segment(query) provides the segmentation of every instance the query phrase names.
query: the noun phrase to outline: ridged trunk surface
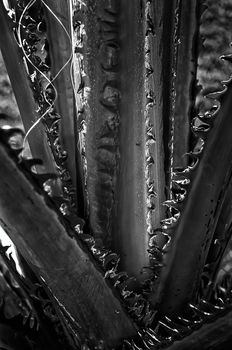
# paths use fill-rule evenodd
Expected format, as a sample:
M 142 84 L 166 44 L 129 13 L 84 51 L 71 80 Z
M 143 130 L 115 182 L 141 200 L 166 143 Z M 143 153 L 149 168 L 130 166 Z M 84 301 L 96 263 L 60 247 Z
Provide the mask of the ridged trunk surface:
M 146 269 L 154 259 L 147 252 L 152 246 L 151 240 L 155 230 L 160 228 L 161 222 L 166 216 L 165 209 L 162 204 L 170 195 L 174 153 L 181 157 L 181 151 L 173 144 L 174 133 L 175 95 L 181 81 L 176 82 L 177 51 L 179 30 L 182 34 L 187 22 L 181 21 L 181 3 L 173 1 L 169 3 L 144 1 L 129 2 L 117 1 L 106 2 L 102 1 L 89 1 L 87 6 L 79 11 L 84 30 L 82 57 L 85 75 L 85 86 L 88 90 L 88 103 L 84 112 L 87 131 L 86 136 L 87 186 L 90 208 L 90 225 L 95 237 L 103 241 L 105 245 L 116 250 L 120 255 L 122 268 L 143 281 L 149 274 Z M 182 144 L 179 136 L 184 132 L 186 141 L 182 149 L 188 152 L 188 129 L 189 125 L 187 113 L 191 102 L 187 102 L 181 119 L 185 119 L 175 134 L 176 142 Z M 192 44 L 195 28 L 194 23 L 189 30 L 188 41 L 181 44 L 182 52 L 187 46 L 188 60 L 191 55 Z M 191 5 L 190 17 L 195 18 L 195 1 Z M 186 71 L 189 78 L 186 84 L 190 85 L 191 69 L 188 65 Z M 162 246 L 163 238 L 157 236 L 157 244 Z M 181 124 L 179 114 L 175 119 Z M 181 64 L 178 60 L 178 71 Z M 166 42 L 164 49 L 162 42 Z
M 152 228 L 158 227 L 163 214 L 163 210 L 160 205 L 165 199 L 164 188 L 164 180 L 162 134 L 162 119 L 159 111 L 160 105 L 156 107 L 155 98 L 162 105 L 162 97 L 159 101 L 159 89 L 155 89 L 159 83 L 159 77 L 153 76 L 153 69 L 151 62 L 153 55 L 158 58 L 156 65 L 160 65 L 160 59 L 155 38 L 152 30 L 153 23 L 148 23 L 151 10 L 150 3 L 138 1 L 134 2 L 113 1 L 109 3 L 102 1 L 90 1 L 82 17 L 85 25 L 86 37 L 84 41 L 84 68 L 88 78 L 86 83 L 90 90 L 88 102 L 88 106 L 85 110 L 85 118 L 87 126 L 86 143 L 87 173 L 87 189 L 90 206 L 90 224 L 95 238 L 103 240 L 104 244 L 120 254 L 121 267 L 130 274 L 142 280 L 148 276 L 143 268 L 149 266 L 148 243 Z

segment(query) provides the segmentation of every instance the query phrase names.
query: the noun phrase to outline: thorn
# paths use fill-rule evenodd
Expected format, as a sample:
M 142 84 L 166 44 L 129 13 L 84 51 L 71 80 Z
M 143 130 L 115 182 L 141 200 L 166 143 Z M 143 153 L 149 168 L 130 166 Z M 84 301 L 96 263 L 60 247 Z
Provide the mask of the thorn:
M 195 311 L 201 316 L 210 317 L 212 314 L 208 312 L 201 309 L 193 304 L 190 303 L 189 305 L 190 307 L 191 308 Z
M 177 203 L 176 202 L 175 200 L 167 200 L 161 204 L 169 207 L 175 207 Z
M 224 95 L 228 88 L 225 84 L 223 87 L 223 90 L 209 93 L 206 96 L 206 98 L 213 99 L 220 99 L 222 95 Z
M 28 159 L 26 158 L 21 158 L 20 163 L 23 167 L 30 171 L 33 166 L 39 165 L 43 165 L 43 161 L 41 159 L 33 158 Z
M 124 272 L 120 272 L 115 275 L 113 283 L 114 283 L 114 287 L 116 287 L 122 283 L 123 281 L 128 279 L 129 278 L 127 273 L 123 271 Z
M 81 240 L 85 242 L 85 243 L 89 245 L 93 245 L 95 243 L 94 238 L 94 237 L 88 234 L 81 234 L 80 236 Z
M 148 334 L 149 337 L 158 343 L 162 343 L 162 339 L 163 341 L 162 337 L 159 336 L 153 329 L 149 328 L 145 330 L 145 334 Z
M 190 157 L 195 160 L 196 159 L 197 161 L 199 154 L 200 156 L 201 152 L 197 152 L 189 151 L 191 152 L 187 152 L 182 156 L 186 156 Z
M 192 321 L 183 317 L 179 316 L 177 318 L 180 322 L 186 326 L 192 327 L 191 326 Z
M 175 328 L 173 328 L 168 325 L 162 321 L 157 322 L 164 327 L 169 331 L 171 332 L 179 335 L 180 334 L 178 330 Z
M 135 277 L 130 277 L 128 278 L 119 284 L 117 286 L 118 290 L 122 293 L 126 288 L 129 288 L 129 285 L 134 283 L 136 281 Z
M 178 337 L 182 335 L 187 335 L 191 333 L 191 327 L 190 327 L 186 325 L 183 326 L 172 320 L 167 316 L 165 316 L 165 320 L 170 324 L 172 328 L 174 328 L 179 331 L 179 335 L 177 338 L 177 339 L 182 337 Z
M 83 228 L 85 224 L 85 221 L 81 218 L 76 215 L 76 214 L 71 213 L 67 215 L 67 218 L 72 228 L 77 229 L 78 226 L 79 231 L 82 232 L 83 232 Z
M 128 341 L 128 345 L 130 345 L 132 350 L 144 350 L 141 348 L 137 345 L 136 344 L 134 340 L 132 340 L 130 344 Z
M 108 265 L 111 264 L 112 264 L 117 266 L 119 262 L 119 256 L 115 253 L 111 253 L 109 254 L 105 257 L 103 259 L 103 267 L 106 269 L 108 269 Z
M 211 316 L 213 316 L 215 311 L 214 305 L 203 299 L 201 299 L 199 304 L 202 306 L 203 309 L 204 307 L 208 309 L 208 311 L 204 311 L 205 314 L 206 312 L 206 315 Z
M 220 59 L 227 61 L 231 63 L 232 63 L 232 54 L 227 54 L 229 55 L 224 55 L 220 56 Z
M 38 181 L 41 186 L 43 186 L 43 184 L 47 181 L 51 179 L 57 179 L 59 175 L 52 173 L 39 174 L 33 173 L 33 177 Z

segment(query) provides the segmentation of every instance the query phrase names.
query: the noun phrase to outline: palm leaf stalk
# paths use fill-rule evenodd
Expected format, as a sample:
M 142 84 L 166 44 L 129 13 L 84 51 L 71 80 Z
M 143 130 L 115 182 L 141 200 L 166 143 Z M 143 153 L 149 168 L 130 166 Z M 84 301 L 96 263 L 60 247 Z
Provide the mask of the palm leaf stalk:
M 165 208 L 162 204 L 170 195 L 166 190 L 171 180 L 170 175 L 165 176 L 165 169 L 169 175 L 173 156 L 170 152 L 173 147 L 173 136 L 170 131 L 175 105 L 172 106 L 175 83 L 174 71 L 177 59 L 177 31 L 191 21 L 176 23 L 173 19 L 171 36 L 166 24 L 169 18 L 174 18 L 174 13 L 180 12 L 180 3 L 165 4 L 161 2 L 142 1 L 134 3 L 120 4 L 113 2 L 109 6 L 99 2 L 91 3 L 92 12 L 85 6 L 79 10 L 77 17 L 84 27 L 86 33 L 81 54 L 86 75 L 85 87 L 90 89 L 88 105 L 83 113 L 87 127 L 86 145 L 87 171 L 87 188 L 90 204 L 90 224 L 95 238 L 103 241 L 105 245 L 117 251 L 121 257 L 121 267 L 143 282 L 150 274 L 147 267 L 152 266 L 152 246 L 155 241 L 153 233 L 160 227 L 160 222 L 167 216 Z M 195 29 L 192 27 L 186 40 L 190 48 L 194 38 Z M 161 234 L 156 234 L 156 241 L 162 246 L 166 240 Z M 190 14 L 195 19 L 195 10 L 196 4 L 194 1 Z M 169 43 L 162 49 L 162 41 Z M 191 79 L 191 69 L 188 67 L 188 75 Z M 171 64 L 169 68 L 170 57 L 172 57 Z M 175 45 L 171 45 L 174 39 Z
M 220 97 L 220 107 L 208 114 L 203 119 L 203 124 L 194 128 L 203 134 L 210 129 L 207 135 L 207 140 L 201 154 L 192 154 L 197 160 L 193 172 L 189 172 L 191 178 L 194 172 L 194 177 L 187 189 L 187 197 L 192 199 L 184 201 L 184 207 L 179 221 L 175 229 L 175 238 L 167 256 L 167 266 L 163 274 L 163 282 L 161 282 L 160 297 L 160 312 L 172 315 L 180 313 L 183 306 L 188 304 L 196 294 L 197 289 L 199 286 L 199 279 L 206 261 L 207 254 L 215 232 L 216 226 L 222 207 L 224 197 L 230 180 L 231 172 L 231 150 L 228 146 L 230 137 L 230 119 L 231 85 L 228 83 L 228 89 L 225 85 L 226 94 Z M 188 179 L 188 171 L 185 171 L 177 180 L 183 180 Z M 177 276 L 173 271 L 178 271 Z M 196 203 L 202 203 L 198 206 Z M 191 247 L 190 251 L 187 247 Z
M 76 197 L 75 201 L 79 215 L 83 216 L 85 211 L 83 175 L 80 152 L 78 146 L 77 110 L 78 106 L 76 103 L 77 87 L 75 89 L 73 74 L 73 62 L 74 58 L 73 54 L 72 27 L 72 9 L 70 5 L 70 1 L 57 1 L 53 4 L 46 5 L 46 2 L 43 3 L 47 29 L 48 54 L 51 62 L 51 76 L 53 79 L 57 95 L 55 103 L 55 108 L 57 112 L 61 117 L 60 139 L 64 149 L 68 153 L 67 163 L 67 167 L 71 177 Z M 59 20 L 61 17 L 62 21 Z
M 106 347 L 112 347 L 125 338 L 135 336 L 136 329 L 132 322 L 125 313 L 119 301 L 115 297 L 103 276 L 80 242 L 74 238 L 74 232 L 60 221 L 58 214 L 46 204 L 46 200 L 41 194 L 41 190 L 35 192 L 36 184 L 32 185 L 17 167 L 2 144 L 1 146 L 1 164 L 3 164 L 1 178 L 5 181 L 1 183 L 1 192 L 8 188 L 5 196 L 1 195 L 1 225 L 7 233 L 40 280 L 48 286 L 59 307 L 71 324 L 74 323 L 79 340 L 83 345 L 87 340 L 93 345 L 103 339 Z M 7 181 L 13 182 L 18 178 L 21 185 L 13 188 L 5 183 Z M 41 227 L 41 217 L 46 225 Z M 24 232 L 23 236 L 19 235 L 20 231 Z M 54 280 L 54 268 L 56 272 L 56 277 Z M 31 232 L 38 232 L 32 236 Z M 10 205 L 13 199 L 14 206 Z M 32 215 L 31 210 L 35 211 Z M 16 193 L 19 189 L 20 193 Z

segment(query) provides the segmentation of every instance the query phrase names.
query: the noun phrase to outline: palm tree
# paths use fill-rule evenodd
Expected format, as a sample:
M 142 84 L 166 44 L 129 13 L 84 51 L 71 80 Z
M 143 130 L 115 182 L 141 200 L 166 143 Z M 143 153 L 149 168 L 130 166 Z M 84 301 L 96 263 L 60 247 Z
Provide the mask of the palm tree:
M 223 81 L 217 91 L 204 88 L 199 95 L 197 83 L 199 62 L 202 58 L 200 24 L 207 12 L 201 0 L 158 0 L 58 0 L 51 2 L 43 0 L 0 0 L 0 45 L 24 127 L 25 133 L 19 128 L 2 128 L 0 132 L 0 224 L 16 246 L 20 270 L 5 246 L 1 246 L 1 292 L 0 347 L 8 349 L 181 349 L 212 349 L 230 348 L 231 296 L 231 275 L 222 269 L 230 253 L 232 172 L 231 120 L 230 116 L 232 87 L 230 81 Z M 223 60 L 230 63 L 231 55 L 226 51 Z

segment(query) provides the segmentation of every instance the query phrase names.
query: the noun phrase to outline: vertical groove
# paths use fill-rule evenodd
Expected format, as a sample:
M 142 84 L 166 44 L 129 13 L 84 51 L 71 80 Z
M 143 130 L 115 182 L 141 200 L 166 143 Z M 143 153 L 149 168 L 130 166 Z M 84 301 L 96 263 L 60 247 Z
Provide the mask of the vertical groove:
M 162 19 L 164 4 L 161 2 L 154 2 L 149 0 L 145 2 L 145 45 L 144 49 L 145 59 L 145 94 L 146 98 L 145 111 L 146 137 L 146 150 L 148 153 L 146 160 L 146 166 L 147 170 L 146 174 L 147 194 L 147 231 L 149 242 L 149 253 L 152 265 L 157 263 L 156 253 L 154 249 L 157 244 L 161 248 L 163 244 L 163 238 L 160 234 L 156 232 L 161 226 L 161 222 L 165 217 L 165 208 L 163 204 L 166 198 L 165 189 L 166 185 L 165 176 L 165 159 L 163 137 L 164 130 L 163 109 L 165 104 L 163 91 L 164 85 L 162 66 L 163 66 L 163 57 L 164 53 L 162 47 L 163 23 Z
M 185 155 L 190 149 L 190 144 L 191 132 L 190 127 L 193 110 L 197 93 L 196 84 L 197 83 L 196 78 L 197 64 L 198 50 L 197 46 L 199 45 L 198 30 L 200 18 L 199 1 L 195 0 L 188 1 L 190 2 L 181 1 L 180 6 L 180 12 L 179 27 L 176 39 L 177 43 L 176 68 L 176 81 L 175 86 L 176 94 L 176 99 L 174 111 L 174 144 L 173 165 L 174 171 L 186 168 L 188 164 L 188 159 Z
M 145 62 L 144 51 L 145 39 L 144 34 L 145 10 L 143 5 L 142 9 L 139 1 L 130 1 L 125 2 L 121 1 L 120 23 L 121 60 L 120 63 L 122 99 L 121 98 L 120 111 L 121 118 L 120 125 L 120 164 L 117 182 L 117 193 L 115 213 L 116 218 L 114 222 L 114 243 L 116 250 L 120 252 L 121 267 L 131 275 L 143 280 L 147 278 L 147 270 L 144 268 L 149 266 L 147 226 L 147 210 L 146 167 L 149 160 L 149 154 L 145 154 L 146 146 L 146 124 L 144 111 L 145 105 L 144 85 L 145 73 Z
M 103 241 L 104 245 L 120 254 L 120 265 L 123 270 L 143 281 L 150 276 L 149 268 L 152 261 L 156 260 L 152 253 L 152 244 L 155 231 L 160 227 L 160 223 L 165 217 L 165 209 L 162 204 L 165 200 L 165 186 L 163 132 L 164 87 L 163 82 L 163 55 L 162 46 L 163 24 L 161 18 L 164 10 L 162 2 L 157 4 L 149 0 L 138 1 L 101 1 L 91 0 L 83 11 L 82 16 L 86 33 L 83 52 L 83 62 L 86 75 L 83 85 L 88 87 L 88 96 L 83 115 L 86 127 L 87 190 L 89 201 L 89 217 L 90 227 L 96 240 Z
M 176 97 L 176 92 L 177 70 L 177 66 L 179 38 L 180 23 L 181 9 L 181 0 L 176 0 L 175 6 L 174 17 L 174 24 L 172 44 L 173 50 L 172 54 L 171 77 L 171 94 L 170 99 L 171 97 L 170 116 L 170 139 L 169 143 L 170 151 L 170 193 L 169 192 L 170 199 L 173 199 L 173 184 L 174 162 L 174 156 L 175 152 L 174 148 L 175 132 L 175 119 Z
M 163 121 L 164 127 L 163 131 L 165 160 L 165 173 L 167 186 L 166 192 L 167 198 L 171 197 L 170 196 L 171 173 L 170 162 L 172 156 L 171 147 L 171 122 L 170 113 L 172 108 L 171 91 L 173 75 L 172 76 L 173 60 L 173 40 L 174 36 L 175 10 L 175 6 L 176 0 L 172 0 L 168 2 L 164 2 L 163 6 L 162 19 L 161 17 L 162 25 L 162 42 L 163 47 L 162 68 L 163 90 Z
M 103 240 L 105 245 L 109 246 L 112 239 L 112 216 L 115 193 L 116 171 L 118 160 L 118 141 L 119 111 L 119 104 L 121 96 L 118 73 L 119 55 L 120 48 L 118 37 L 118 26 L 117 22 L 118 12 L 118 5 L 116 1 L 106 2 L 108 1 L 90 1 L 85 20 L 86 26 L 86 44 L 85 59 L 86 69 L 88 76 L 86 84 L 89 84 L 90 92 L 89 90 L 88 106 L 86 106 L 86 121 L 87 125 L 86 144 L 87 168 L 87 184 L 90 207 L 90 225 L 96 239 Z

